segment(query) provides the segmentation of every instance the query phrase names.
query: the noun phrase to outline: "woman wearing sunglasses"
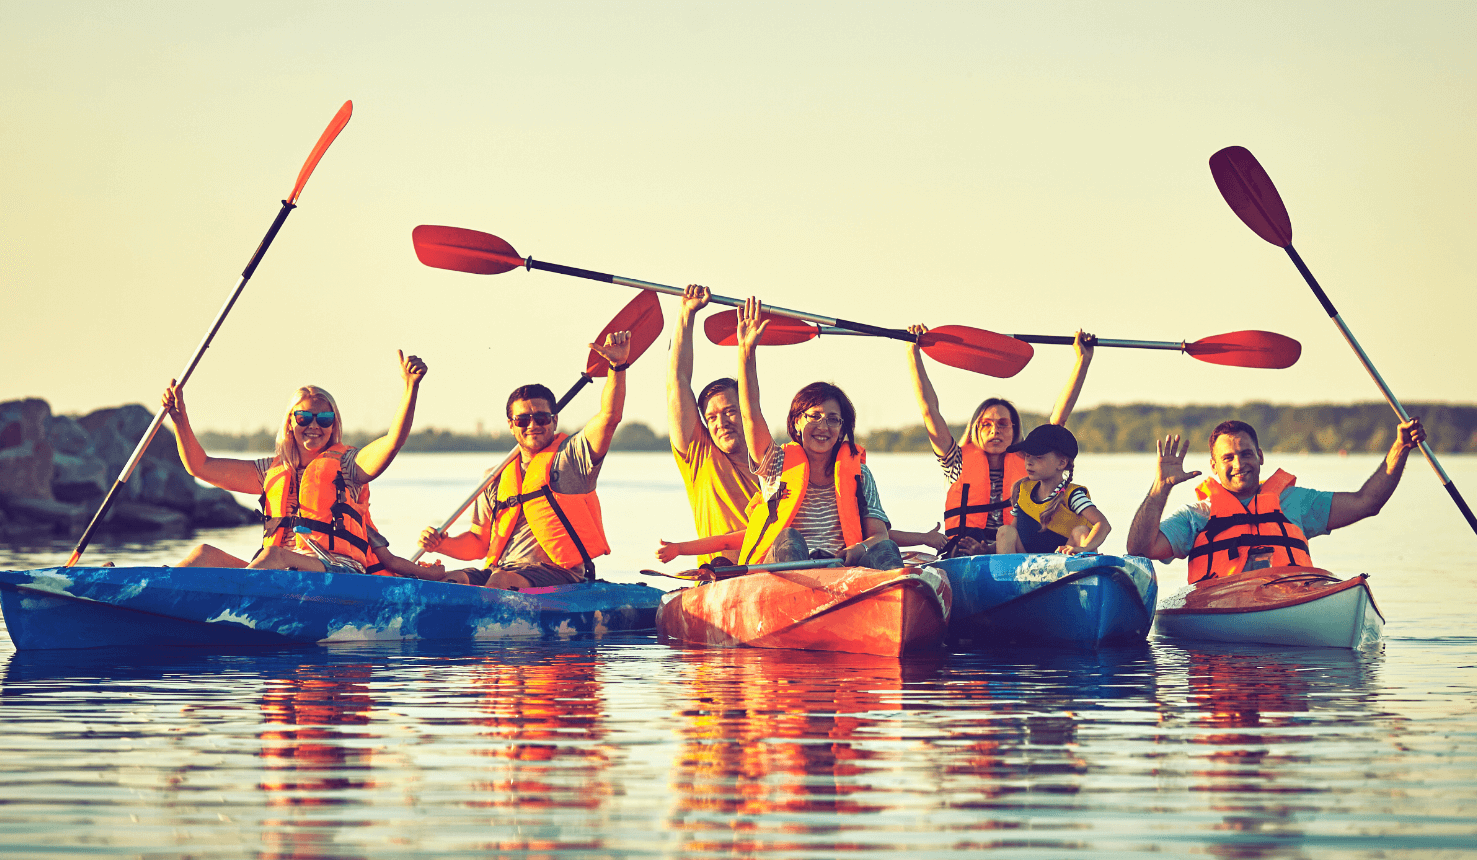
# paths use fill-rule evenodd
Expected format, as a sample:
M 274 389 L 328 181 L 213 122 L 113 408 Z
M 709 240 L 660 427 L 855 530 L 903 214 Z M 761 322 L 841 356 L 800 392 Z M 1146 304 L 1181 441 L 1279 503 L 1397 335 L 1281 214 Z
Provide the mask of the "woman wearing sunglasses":
M 773 438 L 761 411 L 755 349 L 767 324 L 760 320 L 760 301 L 751 297 L 739 312 L 738 333 L 741 413 L 748 449 L 756 459 L 761 488 L 750 507 L 738 561 L 739 565 L 802 560 L 808 558 L 843 558 L 846 564 L 888 570 L 904 566 L 897 544 L 889 538 L 887 517 L 881 506 L 874 479 L 865 463 L 865 452 L 854 442 L 855 410 L 843 390 L 823 381 L 804 386 L 792 400 L 786 423 L 792 441 L 781 446 Z
M 297 389 L 277 434 L 275 455 L 255 460 L 208 457 L 192 431 L 182 389 L 172 379 L 161 400 L 175 426 L 179 455 L 190 475 L 233 492 L 261 494 L 265 517 L 263 548 L 248 562 L 204 543 L 191 551 L 179 566 L 303 570 L 364 573 L 386 568 L 400 574 L 439 579 L 438 571 L 413 565 L 388 553 L 369 516 L 367 484 L 384 473 L 410 434 L 418 388 L 428 368 L 420 358 L 398 353 L 405 393 L 388 433 L 358 449 L 342 444 L 342 417 L 331 394 L 315 385 Z

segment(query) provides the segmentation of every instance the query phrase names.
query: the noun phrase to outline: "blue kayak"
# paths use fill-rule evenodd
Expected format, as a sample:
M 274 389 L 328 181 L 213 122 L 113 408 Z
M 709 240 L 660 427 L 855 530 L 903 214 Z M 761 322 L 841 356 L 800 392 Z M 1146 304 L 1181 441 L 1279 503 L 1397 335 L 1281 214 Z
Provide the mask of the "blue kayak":
M 1144 558 L 1100 555 L 1013 554 L 973 556 L 941 560 L 932 564 L 947 573 L 954 595 L 949 627 L 949 640 L 975 648 L 1009 644 L 1087 647 L 1143 643 L 1153 623 L 1157 596 L 1157 581 L 1152 562 Z
M 224 647 L 312 643 L 417 640 L 489 640 L 587 634 L 655 629 L 655 613 L 663 592 L 647 585 L 598 582 L 530 589 L 520 592 L 393 577 L 299 571 L 150 567 L 70 568 L 0 572 L 0 604 L 10 637 L 18 650 L 151 646 Z

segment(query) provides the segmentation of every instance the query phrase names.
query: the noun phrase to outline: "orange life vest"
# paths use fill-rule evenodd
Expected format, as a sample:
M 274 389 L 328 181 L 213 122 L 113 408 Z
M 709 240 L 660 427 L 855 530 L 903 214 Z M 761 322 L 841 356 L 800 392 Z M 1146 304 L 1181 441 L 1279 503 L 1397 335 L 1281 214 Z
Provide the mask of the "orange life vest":
M 280 462 L 274 462 L 264 477 L 261 501 L 264 520 L 263 547 L 286 546 L 310 554 L 309 540 L 325 551 L 350 558 L 367 567 L 374 563 L 367 534 L 369 495 L 368 487 L 361 485 L 356 493 L 350 493 L 343 475 L 342 457 L 352 450 L 348 445 L 331 445 L 304 468 L 300 482 L 294 469 Z M 293 532 L 300 525 L 312 530 L 306 535 Z
M 1280 507 L 1280 494 L 1295 483 L 1295 477 L 1279 469 L 1267 480 L 1262 482 L 1255 497 L 1245 506 L 1213 477 L 1205 480 L 1196 488 L 1197 498 L 1210 501 L 1210 520 L 1196 538 L 1187 559 L 1189 583 L 1241 572 L 1254 548 L 1272 548 L 1274 565 L 1312 566 L 1306 537 L 1299 527 L 1286 518 Z
M 499 480 L 493 512 L 493 531 L 486 560 L 488 567 L 496 566 L 513 534 L 520 514 L 526 518 L 541 549 L 558 565 L 568 569 L 583 564 L 587 581 L 595 577 L 593 558 L 610 552 L 603 526 L 599 501 L 595 493 L 579 494 L 560 494 L 550 488 L 550 473 L 556 455 L 567 434 L 557 434 L 549 445 L 530 459 L 525 475 L 521 458 L 504 470 Z
M 801 446 L 792 442 L 783 446 L 783 465 L 778 488 L 766 498 L 757 492 L 750 503 L 748 520 L 739 560 L 740 565 L 760 563 L 773 544 L 779 532 L 793 523 L 808 486 L 810 471 L 809 460 Z M 856 455 L 851 454 L 849 446 L 843 443 L 837 447 L 834 474 L 838 517 L 841 523 L 844 545 L 851 546 L 864 539 L 865 532 L 862 519 L 864 509 L 861 468 L 865 460 L 865 450 L 858 447 Z
M 970 537 L 983 542 L 995 540 L 995 528 L 989 525 L 990 514 L 997 510 L 1002 511 L 1002 523 L 1009 524 L 1014 522 L 1009 495 L 1010 489 L 1019 481 L 1026 479 L 1024 457 L 1018 453 L 1004 454 L 1001 500 L 991 500 L 992 470 L 984 450 L 973 444 L 961 444 L 961 470 L 958 478 L 949 488 L 944 515 L 945 534 L 948 540 L 941 553 L 948 555 L 961 538 Z

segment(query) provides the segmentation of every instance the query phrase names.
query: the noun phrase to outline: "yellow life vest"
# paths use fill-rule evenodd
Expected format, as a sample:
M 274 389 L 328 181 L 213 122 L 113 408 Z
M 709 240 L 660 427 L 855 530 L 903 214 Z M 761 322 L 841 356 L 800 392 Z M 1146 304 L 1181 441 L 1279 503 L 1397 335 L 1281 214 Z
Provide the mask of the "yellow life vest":
M 1078 525 L 1092 525 L 1085 517 L 1072 511 L 1066 504 L 1072 493 L 1081 488 L 1086 495 L 1086 488 L 1071 482 L 1062 491 L 1062 503 L 1051 517 L 1049 522 L 1041 523 L 1041 517 L 1051 501 L 1039 502 L 1034 501 L 1033 492 L 1041 482 L 1027 479 L 1020 482 L 1019 487 L 1013 500 L 1022 513 L 1041 525 L 1044 530 L 1050 531 L 1067 539 Z

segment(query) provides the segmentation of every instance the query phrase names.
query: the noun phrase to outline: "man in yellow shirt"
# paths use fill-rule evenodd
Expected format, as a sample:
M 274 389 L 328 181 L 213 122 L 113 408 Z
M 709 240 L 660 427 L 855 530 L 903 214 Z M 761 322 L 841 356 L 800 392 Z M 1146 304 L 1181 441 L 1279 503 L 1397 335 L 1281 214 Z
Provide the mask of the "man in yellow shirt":
M 746 507 L 760 484 L 750 469 L 740 416 L 737 383 L 733 378 L 721 378 L 706 385 L 696 399 L 692 393 L 693 325 L 697 312 L 708 304 L 712 293 L 706 287 L 690 285 L 686 288 L 675 326 L 669 364 L 668 389 L 669 439 L 688 494 L 698 536 L 704 538 L 743 530 L 747 524 Z M 699 563 L 711 561 L 715 555 L 702 555 Z

